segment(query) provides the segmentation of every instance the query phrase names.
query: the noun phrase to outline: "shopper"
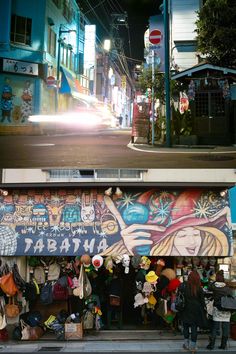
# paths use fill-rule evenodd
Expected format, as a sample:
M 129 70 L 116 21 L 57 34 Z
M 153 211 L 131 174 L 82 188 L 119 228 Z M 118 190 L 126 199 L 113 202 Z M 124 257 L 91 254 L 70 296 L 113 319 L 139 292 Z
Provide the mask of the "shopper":
M 226 311 L 220 310 L 220 300 L 222 296 L 232 295 L 231 289 L 225 284 L 224 279 L 224 274 L 222 270 L 221 270 L 216 273 L 216 281 L 209 286 L 209 290 L 213 292 L 213 301 L 214 299 L 213 308 L 213 321 L 211 329 L 210 340 L 209 344 L 207 345 L 207 349 L 211 350 L 214 349 L 216 337 L 219 331 L 221 326 L 222 332 L 221 344 L 218 349 L 226 349 L 228 337 L 229 337 L 230 323 L 231 311 Z
M 196 350 L 197 335 L 198 335 L 197 331 L 198 327 L 202 328 L 205 327 L 206 317 L 206 311 L 205 306 L 204 295 L 203 291 L 201 287 L 201 281 L 198 272 L 194 270 L 189 274 L 187 282 L 183 283 L 180 287 L 183 292 L 185 300 L 185 305 L 183 311 L 179 312 L 179 317 L 182 322 L 183 326 L 183 330 L 184 340 L 183 348 L 190 351 L 195 352 Z M 190 328 L 191 330 L 191 336 L 190 333 Z

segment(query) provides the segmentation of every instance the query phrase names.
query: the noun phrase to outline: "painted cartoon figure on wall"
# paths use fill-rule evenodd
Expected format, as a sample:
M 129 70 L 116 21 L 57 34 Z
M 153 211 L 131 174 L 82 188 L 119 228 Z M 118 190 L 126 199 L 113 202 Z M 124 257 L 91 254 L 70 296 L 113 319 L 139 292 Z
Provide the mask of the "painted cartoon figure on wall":
M 22 101 L 21 108 L 21 118 L 22 118 L 21 122 L 23 123 L 27 122 L 27 118 L 32 114 L 32 96 L 33 98 L 31 87 L 31 82 L 28 80 L 27 80 L 24 85 L 23 92 L 21 97 Z
M 4 123 L 6 118 L 7 123 L 11 123 L 11 112 L 13 108 L 13 102 L 12 100 L 14 96 L 12 92 L 12 88 L 10 84 L 10 80 L 7 76 L 5 79 L 5 82 L 2 89 L 1 100 L 1 108 L 2 114 L 1 123 Z
M 104 197 L 106 203 L 108 207 L 116 217 L 120 225 L 122 240 L 105 251 L 103 255 L 112 254 L 123 254 L 128 252 L 130 255 L 139 254 L 149 254 L 153 256 L 198 256 L 210 255 L 220 256 L 223 254 L 232 254 L 232 234 L 230 230 L 230 211 L 224 200 L 218 195 L 211 193 L 203 193 L 198 190 L 191 190 L 183 192 L 176 196 L 165 192 L 161 195 L 150 194 L 150 191 L 140 196 L 135 203 L 131 200 L 126 202 L 131 203 L 125 208 L 119 210 L 109 196 Z M 128 214 L 132 215 L 132 221 L 126 216 Z M 152 211 L 150 214 L 150 207 Z
M 25 193 L 14 191 L 6 196 L 0 198 L 0 241 L 0 254 L 12 255 L 13 249 L 16 255 L 35 255 L 39 254 L 52 255 L 59 253 L 61 255 L 78 255 L 82 253 L 108 255 L 122 255 L 179 256 L 191 257 L 196 256 L 231 256 L 233 251 L 233 244 L 228 197 L 222 197 L 218 191 L 213 192 L 201 190 L 189 189 L 178 191 L 163 191 L 155 189 L 141 191 L 124 191 L 121 196 L 113 195 L 113 197 L 104 194 L 104 190 L 93 189 L 89 190 L 77 189 L 66 190 L 55 189 L 55 190 L 29 191 Z M 3 253 L 8 251 L 4 242 L 8 235 L 14 242 L 13 247 L 9 250 L 9 254 Z

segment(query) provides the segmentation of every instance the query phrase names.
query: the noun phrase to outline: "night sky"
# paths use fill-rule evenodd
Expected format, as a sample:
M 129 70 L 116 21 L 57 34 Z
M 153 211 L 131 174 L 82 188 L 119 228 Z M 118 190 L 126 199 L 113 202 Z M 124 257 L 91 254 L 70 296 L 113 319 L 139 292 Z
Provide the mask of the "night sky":
M 126 56 L 143 61 L 144 39 L 144 33 L 148 25 L 148 21 L 149 17 L 160 13 L 159 6 L 162 2 L 162 0 L 77 0 L 80 7 L 92 23 L 97 24 L 97 36 L 102 40 L 109 37 L 111 18 L 111 13 L 122 13 L 127 10 L 130 39 L 130 47 L 129 44 L 129 40 L 128 29 L 124 27 L 119 27 L 119 36 L 123 39 L 125 52 Z

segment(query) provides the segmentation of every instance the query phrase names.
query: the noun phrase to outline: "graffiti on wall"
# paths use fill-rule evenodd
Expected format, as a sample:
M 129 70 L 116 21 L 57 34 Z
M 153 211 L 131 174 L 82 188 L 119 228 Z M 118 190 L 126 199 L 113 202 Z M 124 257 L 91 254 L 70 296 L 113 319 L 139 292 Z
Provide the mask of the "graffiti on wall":
M 32 113 L 32 109 L 33 91 L 32 87 L 33 85 L 31 80 L 14 80 L 14 86 L 11 81 L 10 77 L 5 77 L 3 85 L 0 89 L 1 99 L 1 118 L 0 120 L 1 124 L 15 124 L 13 125 L 22 124 L 27 124 L 27 119 Z
M 53 190 L 43 190 L 13 191 L 6 196 L 0 196 L 0 255 L 80 255 L 84 253 L 105 255 L 110 254 L 129 254 L 173 256 L 227 256 L 232 255 L 232 235 L 229 204 L 226 196 L 222 197 L 218 191 L 207 191 L 192 189 L 177 191 L 164 191 L 156 189 L 142 191 L 126 190 L 120 197 L 104 195 L 104 190 L 94 189 L 87 190 L 79 189 Z

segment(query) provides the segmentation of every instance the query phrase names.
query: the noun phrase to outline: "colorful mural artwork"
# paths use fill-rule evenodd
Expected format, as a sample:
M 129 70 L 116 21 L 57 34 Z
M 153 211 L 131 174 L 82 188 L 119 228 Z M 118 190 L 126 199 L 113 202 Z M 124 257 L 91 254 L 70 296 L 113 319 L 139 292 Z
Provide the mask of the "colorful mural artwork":
M 191 189 L 175 191 L 165 191 L 157 189 L 145 190 L 124 190 L 120 197 L 104 195 L 104 190 L 96 189 L 69 189 L 65 190 L 59 189 L 39 190 L 16 190 L 11 192 L 6 196 L 0 196 L 0 255 L 49 255 L 66 256 L 80 255 L 85 253 L 106 255 L 111 254 L 117 254 L 169 256 L 229 256 L 233 254 L 233 242 L 231 226 L 229 202 L 226 196 L 222 197 L 218 191 L 210 191 L 195 189 Z
M 29 124 L 27 119 L 32 113 L 33 87 L 33 80 L 24 80 L 21 78 L 14 79 L 14 84 L 9 77 L 5 77 L 4 80 L 3 86 L 0 85 L 1 99 L 1 116 L 0 123 L 6 125 L 16 125 Z

